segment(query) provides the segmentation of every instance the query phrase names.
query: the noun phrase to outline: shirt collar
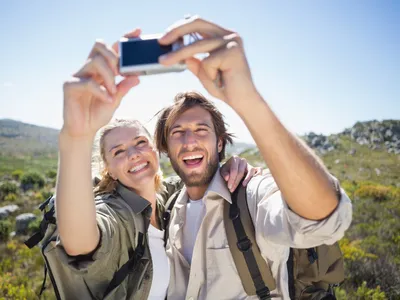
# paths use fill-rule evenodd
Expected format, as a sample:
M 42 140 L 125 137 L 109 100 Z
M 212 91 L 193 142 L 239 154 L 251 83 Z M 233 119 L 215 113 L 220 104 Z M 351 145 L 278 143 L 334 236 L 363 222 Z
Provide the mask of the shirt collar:
M 220 168 L 218 168 L 205 193 L 203 197 L 203 201 L 206 198 L 211 200 L 220 198 L 221 197 L 227 201 L 231 204 L 232 203 L 231 198 L 231 194 L 227 187 L 227 183 L 223 178 L 220 173 Z M 177 199 L 175 206 L 178 209 L 185 205 L 188 201 L 188 195 L 187 190 L 185 185 Z
M 139 214 L 143 212 L 147 207 L 151 206 L 151 203 L 147 200 L 137 194 L 133 191 L 128 188 L 124 185 L 122 183 L 118 182 L 116 189 L 117 192 L 123 199 L 132 209 L 135 214 Z
M 221 197 L 227 201 L 231 204 L 232 203 L 231 198 L 231 194 L 229 190 L 228 189 L 227 184 L 223 177 L 221 176 L 220 172 L 220 168 L 218 168 L 215 174 L 206 191 L 204 197 L 206 197 L 209 199 L 215 199 L 219 197 Z

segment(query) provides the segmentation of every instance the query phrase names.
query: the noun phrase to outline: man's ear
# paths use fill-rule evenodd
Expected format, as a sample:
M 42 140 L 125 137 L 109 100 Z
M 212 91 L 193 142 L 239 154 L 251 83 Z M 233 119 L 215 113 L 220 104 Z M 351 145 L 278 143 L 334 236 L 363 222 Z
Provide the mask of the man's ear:
M 223 142 L 222 138 L 218 138 L 218 142 L 217 146 L 218 152 L 219 154 L 222 150 L 223 146 Z

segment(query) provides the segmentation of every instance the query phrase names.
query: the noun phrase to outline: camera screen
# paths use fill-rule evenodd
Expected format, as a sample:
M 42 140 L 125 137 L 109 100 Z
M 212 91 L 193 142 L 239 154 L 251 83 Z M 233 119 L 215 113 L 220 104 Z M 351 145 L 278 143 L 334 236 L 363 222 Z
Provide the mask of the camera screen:
M 171 45 L 163 46 L 159 44 L 157 39 L 152 39 L 148 40 L 139 40 L 127 41 L 122 43 L 122 58 L 121 66 L 128 66 L 145 64 L 149 64 L 158 63 L 158 57 L 169 52 L 173 49 Z

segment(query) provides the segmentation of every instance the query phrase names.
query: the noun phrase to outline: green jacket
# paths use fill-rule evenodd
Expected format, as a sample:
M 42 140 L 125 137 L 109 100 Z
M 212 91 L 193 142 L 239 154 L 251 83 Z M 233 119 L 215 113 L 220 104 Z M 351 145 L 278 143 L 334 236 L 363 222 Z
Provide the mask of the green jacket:
M 96 197 L 97 222 L 101 235 L 99 246 L 90 255 L 70 256 L 66 253 L 61 242 L 55 225 L 50 225 L 43 240 L 45 244 L 50 241 L 43 249 L 43 253 L 56 294 L 59 299 L 133 299 L 147 299 L 152 283 L 153 267 L 147 240 L 147 233 L 152 209 L 149 202 L 120 184 L 117 188 L 115 193 L 101 195 Z M 137 243 L 138 231 L 145 233 L 145 250 L 142 261 L 135 273 L 129 274 L 122 283 L 104 298 L 104 294 L 114 274 L 129 259 L 129 253 Z M 164 183 L 165 189 L 159 196 L 157 203 L 157 213 L 159 224 L 163 228 L 162 216 L 164 209 L 163 205 L 170 195 L 181 186 L 180 180 L 175 177 Z

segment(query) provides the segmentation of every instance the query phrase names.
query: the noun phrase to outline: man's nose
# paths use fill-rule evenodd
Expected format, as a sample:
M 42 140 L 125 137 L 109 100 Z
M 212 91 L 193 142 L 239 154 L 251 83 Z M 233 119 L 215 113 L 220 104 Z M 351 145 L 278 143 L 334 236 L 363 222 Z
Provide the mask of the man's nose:
M 184 139 L 183 141 L 185 146 L 188 147 L 192 146 L 197 145 L 197 140 L 195 134 L 190 130 L 186 130 L 184 134 Z

